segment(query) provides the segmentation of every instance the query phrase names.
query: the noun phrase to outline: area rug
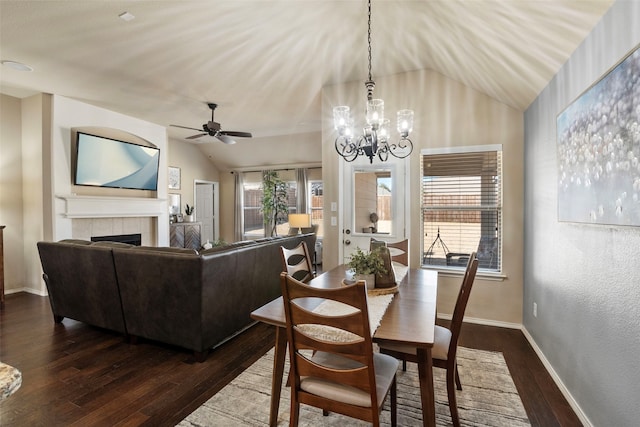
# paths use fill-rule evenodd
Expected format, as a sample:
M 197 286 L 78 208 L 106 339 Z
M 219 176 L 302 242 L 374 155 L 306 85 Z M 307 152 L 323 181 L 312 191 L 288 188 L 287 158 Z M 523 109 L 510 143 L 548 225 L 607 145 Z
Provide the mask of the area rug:
M 459 417 L 463 426 L 477 426 L 506 427 L 530 426 L 526 413 L 501 353 L 469 349 L 460 347 L 458 351 L 458 364 L 463 390 L 457 392 Z M 273 361 L 273 349 L 177 425 L 181 427 L 242 426 L 267 426 L 269 417 L 270 390 Z M 398 397 L 398 426 L 422 426 L 419 388 L 416 363 L 408 363 L 406 372 L 399 370 L 397 375 Z M 301 405 L 299 426 L 366 426 L 370 424 L 332 413 L 323 417 L 322 411 L 305 405 Z M 434 368 L 434 379 L 436 410 L 436 422 L 438 426 L 452 426 L 449 410 L 444 369 Z M 288 426 L 290 403 L 290 389 L 283 385 L 277 426 Z M 383 425 L 390 425 L 389 397 L 381 415 Z M 288 360 L 285 369 L 285 380 L 288 369 Z

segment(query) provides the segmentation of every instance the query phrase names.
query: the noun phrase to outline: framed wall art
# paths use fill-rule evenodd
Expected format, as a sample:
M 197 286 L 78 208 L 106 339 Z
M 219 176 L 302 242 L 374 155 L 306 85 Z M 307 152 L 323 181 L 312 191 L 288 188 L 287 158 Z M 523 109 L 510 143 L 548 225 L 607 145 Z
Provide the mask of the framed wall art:
M 168 169 L 168 185 L 169 189 L 180 189 L 181 181 L 181 172 L 179 167 L 173 167 L 169 166 Z
M 640 226 L 640 44 L 557 116 L 558 196 L 558 217 L 560 221 L 616 225 Z

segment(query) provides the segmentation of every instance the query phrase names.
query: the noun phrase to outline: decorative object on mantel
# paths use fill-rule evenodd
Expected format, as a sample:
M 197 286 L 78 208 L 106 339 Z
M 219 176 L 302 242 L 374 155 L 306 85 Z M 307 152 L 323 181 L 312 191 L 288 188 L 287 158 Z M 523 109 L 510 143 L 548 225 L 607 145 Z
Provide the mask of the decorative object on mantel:
M 190 206 L 187 204 L 186 204 L 184 220 L 184 222 L 193 222 L 195 221 L 195 217 L 194 212 L 195 208 L 194 206 Z
M 376 83 L 372 80 L 371 65 L 371 0 L 368 0 L 368 80 L 364 83 L 367 90 L 366 121 L 362 135 L 355 136 L 353 132 L 354 120 L 350 112 L 350 107 L 346 106 L 333 107 L 334 127 L 339 132 L 334 144 L 336 151 L 348 162 L 352 162 L 360 155 L 366 155 L 372 164 L 375 155 L 382 161 L 388 160 L 389 154 L 398 158 L 405 158 L 410 155 L 413 149 L 413 143 L 408 137 L 412 130 L 414 114 L 412 110 L 404 109 L 397 112 L 397 128 L 401 138 L 397 143 L 391 143 L 390 128 L 390 120 L 384 118 L 384 101 L 380 99 L 374 99 L 372 94 Z
M 558 220 L 562 221 L 599 224 L 640 226 L 640 107 L 637 101 L 640 97 L 640 44 L 606 74 L 589 88 L 557 116 L 558 200 Z
M 381 248 L 377 248 L 367 253 L 363 252 L 359 247 L 356 247 L 350 258 L 348 265 L 354 275 L 354 280 L 365 280 L 367 284 L 367 289 L 373 289 L 376 285 L 375 279 L 377 274 L 386 272 L 383 259 L 381 255 Z
M 168 188 L 171 189 L 180 189 L 181 187 L 181 171 L 179 167 L 175 167 L 169 166 L 168 169 Z

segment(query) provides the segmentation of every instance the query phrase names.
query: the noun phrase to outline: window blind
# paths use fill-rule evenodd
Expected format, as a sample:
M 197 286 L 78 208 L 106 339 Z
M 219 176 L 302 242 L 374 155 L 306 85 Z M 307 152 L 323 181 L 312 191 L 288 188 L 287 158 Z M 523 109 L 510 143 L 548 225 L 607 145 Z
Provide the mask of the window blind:
M 501 271 L 501 207 L 502 203 L 501 168 L 501 151 L 495 150 L 467 152 L 432 154 L 422 154 L 422 181 L 423 265 L 430 266 L 465 267 L 470 253 L 474 251 L 478 252 L 479 268 L 495 271 Z

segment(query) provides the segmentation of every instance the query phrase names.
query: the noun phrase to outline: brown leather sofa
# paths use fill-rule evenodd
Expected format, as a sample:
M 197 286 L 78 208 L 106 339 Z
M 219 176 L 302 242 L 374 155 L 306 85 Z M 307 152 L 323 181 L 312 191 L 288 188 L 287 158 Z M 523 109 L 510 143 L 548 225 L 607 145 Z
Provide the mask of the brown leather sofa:
M 199 252 L 187 249 L 152 247 L 139 247 L 107 242 L 94 243 L 75 240 L 56 242 L 39 242 L 38 247 L 54 318 L 59 323 L 65 317 L 123 333 L 133 340 L 138 337 L 182 347 L 194 351 L 197 361 L 203 361 L 209 351 L 253 324 L 250 313 L 262 305 L 280 296 L 279 274 L 282 270 L 280 247 L 294 248 L 303 239 L 310 248 L 315 246 L 315 234 L 303 234 L 296 236 L 287 236 L 240 242 Z
M 68 240 L 59 243 L 51 242 L 37 242 L 43 271 L 43 277 L 46 285 L 55 322 L 59 323 L 66 317 L 81 321 L 92 325 L 127 334 L 122 309 L 120 295 L 113 261 L 112 248 L 115 244 L 95 243 L 79 240 Z

